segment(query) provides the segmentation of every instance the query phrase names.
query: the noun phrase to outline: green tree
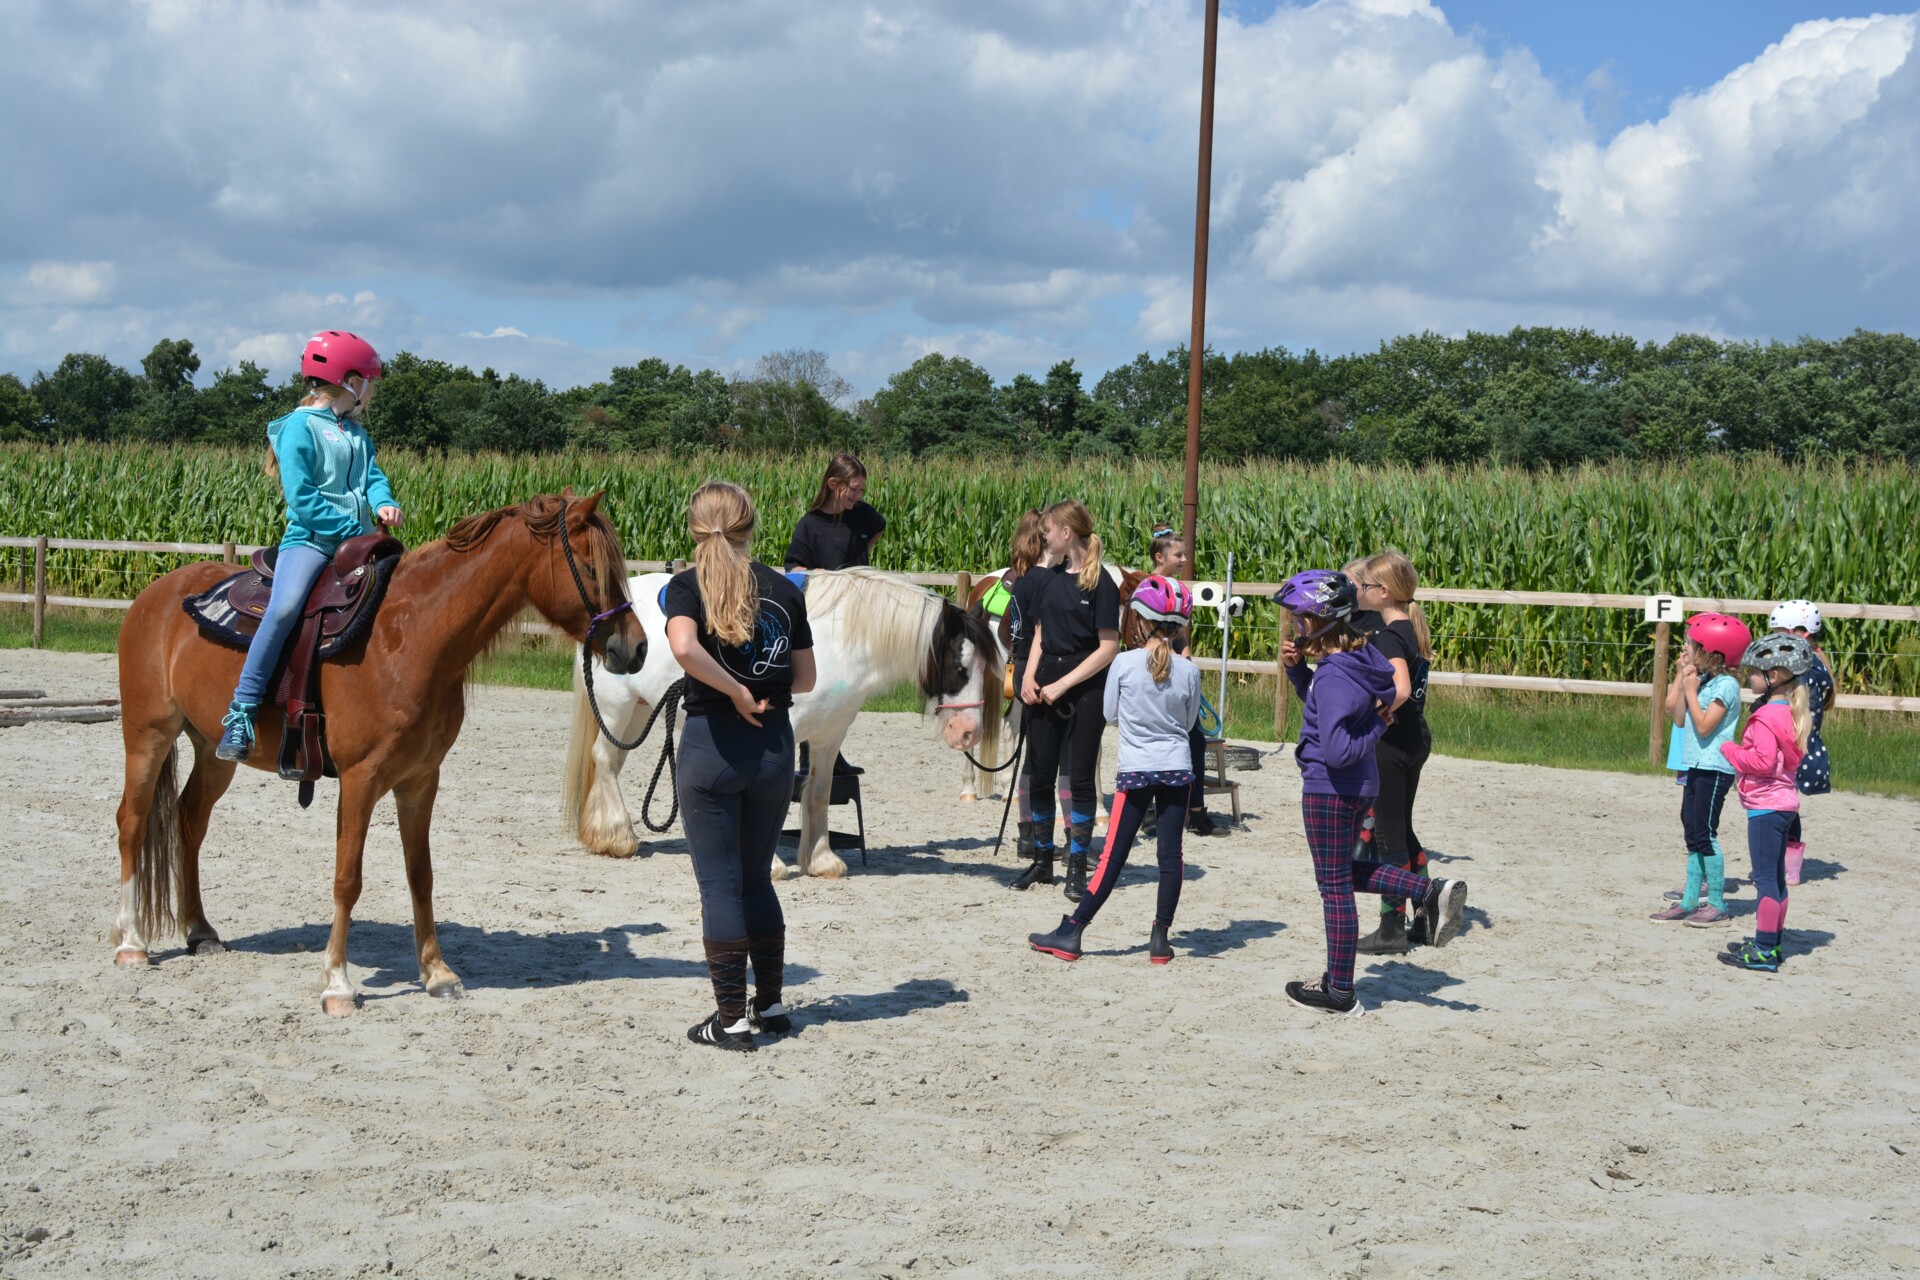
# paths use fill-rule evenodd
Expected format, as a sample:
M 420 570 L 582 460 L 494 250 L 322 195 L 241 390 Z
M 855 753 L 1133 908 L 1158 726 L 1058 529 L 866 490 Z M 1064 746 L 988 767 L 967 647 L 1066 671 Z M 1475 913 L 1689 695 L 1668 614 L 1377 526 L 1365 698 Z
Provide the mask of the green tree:
M 46 435 L 53 439 L 81 439 L 102 442 L 110 437 L 137 401 L 138 387 L 132 374 L 99 355 L 88 353 L 69 353 L 51 373 L 35 373 L 30 389 L 44 416 Z
M 452 442 L 457 426 L 480 405 L 487 386 L 467 368 L 401 351 L 387 361 L 366 415 L 368 427 L 380 447 L 444 448 Z
M 1004 423 L 997 410 L 994 385 L 987 371 L 964 358 L 931 353 L 895 375 L 869 404 L 880 442 L 898 451 L 916 455 L 934 451 L 949 452 L 1001 434 Z
M 265 370 L 249 361 L 242 361 L 238 366 L 219 371 L 212 385 L 199 394 L 199 410 L 202 426 L 200 438 L 212 443 L 231 444 L 265 443 L 268 422 L 292 410 L 300 398 L 299 383 L 289 382 L 277 387 L 271 384 Z
M 0 373 L 0 442 L 41 439 L 41 414 L 37 401 L 27 386 L 18 376 L 11 373 Z
M 543 382 L 512 375 L 493 383 L 481 382 L 485 389 L 477 408 L 467 413 L 455 429 L 454 443 L 465 450 L 519 454 L 558 450 L 566 444 L 566 425 L 562 413 Z
M 143 376 L 138 382 L 138 401 L 117 434 L 142 439 L 181 443 L 199 437 L 204 429 L 198 392 L 193 381 L 202 364 L 189 339 L 160 339 L 142 361 Z

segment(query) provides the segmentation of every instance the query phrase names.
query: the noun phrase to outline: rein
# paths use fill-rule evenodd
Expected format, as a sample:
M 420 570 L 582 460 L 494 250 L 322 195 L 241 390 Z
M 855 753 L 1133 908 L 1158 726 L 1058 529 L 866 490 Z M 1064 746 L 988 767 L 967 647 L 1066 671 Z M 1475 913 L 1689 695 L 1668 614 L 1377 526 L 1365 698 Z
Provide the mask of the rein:
M 663 711 L 668 716 L 663 748 L 641 806 L 640 818 L 649 831 L 664 833 L 672 827 L 678 812 L 677 781 L 677 762 L 674 745 L 674 727 L 689 678 L 683 676 L 670 685 L 637 737 L 630 742 L 622 742 L 607 725 L 597 701 L 591 658 L 591 647 L 595 633 L 603 622 L 633 608 L 630 598 L 612 608 L 596 614 L 582 574 L 577 564 L 566 529 L 566 507 L 564 501 L 560 523 L 560 539 L 568 566 L 585 611 L 590 615 L 586 636 L 581 645 L 581 663 L 584 686 L 594 719 L 601 733 L 615 749 L 628 753 L 644 744 Z M 664 822 L 656 824 L 649 814 L 663 770 L 669 773 L 673 790 L 669 813 Z

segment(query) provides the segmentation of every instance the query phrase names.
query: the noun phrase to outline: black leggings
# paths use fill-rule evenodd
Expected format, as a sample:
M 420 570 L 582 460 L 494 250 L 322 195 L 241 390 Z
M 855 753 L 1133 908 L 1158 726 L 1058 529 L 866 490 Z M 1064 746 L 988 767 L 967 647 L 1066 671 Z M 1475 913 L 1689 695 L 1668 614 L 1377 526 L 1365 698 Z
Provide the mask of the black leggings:
M 1189 729 L 1188 740 L 1193 780 L 1189 789 L 1187 808 L 1193 812 L 1202 812 L 1206 810 L 1205 792 L 1206 770 L 1206 737 L 1197 724 Z
M 1069 690 L 1055 703 L 1028 706 L 1027 743 L 1033 766 L 1030 800 L 1033 817 L 1035 850 L 1047 854 L 1053 849 L 1057 782 L 1063 748 L 1070 746 L 1070 787 L 1072 800 L 1068 816 L 1070 854 L 1087 855 L 1090 829 L 1097 812 L 1096 773 L 1105 724 L 1103 699 L 1108 670 L 1104 669 Z M 1072 671 L 1086 656 L 1041 655 L 1035 681 L 1042 687 Z
M 1182 842 L 1187 815 L 1187 786 L 1155 786 L 1116 794 L 1105 843 L 1087 890 L 1087 895 L 1071 914 L 1073 922 L 1083 927 L 1092 922 L 1116 886 L 1149 805 L 1155 807 L 1159 885 L 1155 922 L 1170 929 L 1180 896 L 1184 874 Z
M 1376 861 L 1406 867 L 1423 848 L 1413 828 L 1412 813 L 1423 768 L 1431 753 L 1430 732 L 1422 721 L 1418 743 L 1410 751 L 1383 738 L 1376 744 L 1376 761 L 1379 778 L 1379 791 L 1374 803 L 1374 857 Z
M 756 728 L 728 711 L 686 717 L 678 754 L 678 799 L 701 900 L 703 938 L 727 942 L 784 930 L 783 911 L 770 879 L 771 862 L 792 793 L 795 749 L 792 730 L 784 709 L 761 713 L 762 727 Z

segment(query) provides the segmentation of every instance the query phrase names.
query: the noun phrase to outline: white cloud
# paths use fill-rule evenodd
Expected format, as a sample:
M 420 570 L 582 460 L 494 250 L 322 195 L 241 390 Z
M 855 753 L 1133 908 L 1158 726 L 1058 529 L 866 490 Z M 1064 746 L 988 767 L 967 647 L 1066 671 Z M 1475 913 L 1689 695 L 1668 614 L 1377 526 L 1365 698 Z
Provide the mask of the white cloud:
M 12 283 L 0 308 L 0 361 L 18 369 L 51 362 L 81 341 L 133 361 L 159 336 L 190 336 L 204 352 L 261 352 L 283 373 L 289 336 L 347 323 L 389 348 L 521 366 L 559 383 L 605 358 L 633 359 L 619 326 L 667 358 L 743 366 L 764 346 L 834 346 L 864 391 L 928 343 L 959 343 L 1001 377 L 1073 355 L 1090 372 L 1186 336 L 1200 25 L 1194 0 L 899 6 L 802 0 L 521 7 L 506 0 L 335 1 L 332 20 L 355 33 L 355 57 L 289 63 L 308 16 L 294 0 L 145 0 L 137 6 L 32 6 L 0 49 L 0 105 L 41 123 L 0 136 L 0 166 L 33 179 L 0 186 L 0 269 Z M 1607 80 L 1563 92 L 1523 49 L 1503 53 L 1448 23 L 1444 0 L 1322 0 L 1250 22 L 1228 14 L 1221 29 L 1209 332 L 1217 345 L 1365 347 L 1412 326 L 1454 331 L 1581 315 L 1651 337 L 1693 323 L 1750 336 L 1915 326 L 1920 268 L 1920 76 L 1915 14 L 1805 23 L 1717 83 L 1618 133 L 1600 126 Z
M 109 261 L 89 261 L 73 262 L 41 261 L 28 266 L 17 294 L 20 301 L 30 304 L 90 304 L 104 302 L 111 296 L 115 278 L 114 264 Z

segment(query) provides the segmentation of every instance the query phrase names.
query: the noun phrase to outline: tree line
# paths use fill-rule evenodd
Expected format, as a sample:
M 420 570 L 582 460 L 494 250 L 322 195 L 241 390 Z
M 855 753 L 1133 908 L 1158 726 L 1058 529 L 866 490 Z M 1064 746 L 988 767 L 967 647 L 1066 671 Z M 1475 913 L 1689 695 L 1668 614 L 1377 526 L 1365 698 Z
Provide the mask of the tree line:
M 1517 328 L 1505 334 L 1410 335 L 1383 342 L 1377 351 L 1333 357 L 1278 348 L 1204 356 L 1202 434 L 1207 457 L 1224 462 L 1258 458 L 1557 467 L 1616 458 L 1667 459 L 1714 453 L 1920 461 L 1920 342 L 1906 335 L 1858 331 L 1838 341 L 1736 342 L 1684 334 L 1662 344 L 1580 329 Z M 968 358 L 931 353 L 891 377 L 873 397 L 858 400 L 821 351 L 791 350 L 764 355 L 749 376 L 644 359 L 590 385 L 555 391 L 542 382 L 400 352 L 391 359 L 369 411 L 369 426 L 383 447 L 529 454 L 562 450 L 738 449 L 773 452 L 844 448 L 881 454 L 1071 458 L 1103 455 L 1177 457 L 1185 450 L 1188 351 L 1183 346 L 1106 371 L 1089 390 L 1073 360 L 1058 362 L 1040 379 L 1023 373 L 1002 384 Z M 97 354 L 76 353 L 28 380 L 0 373 L 0 440 L 260 443 L 265 422 L 295 405 L 301 390 L 298 376 L 277 383 L 247 360 L 197 383 L 201 360 L 188 339 L 160 340 L 134 373 Z

